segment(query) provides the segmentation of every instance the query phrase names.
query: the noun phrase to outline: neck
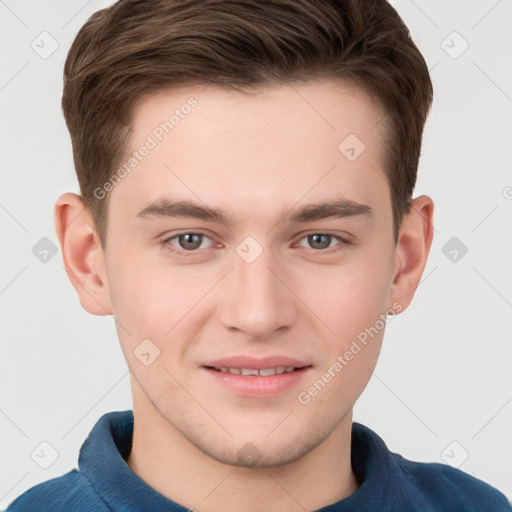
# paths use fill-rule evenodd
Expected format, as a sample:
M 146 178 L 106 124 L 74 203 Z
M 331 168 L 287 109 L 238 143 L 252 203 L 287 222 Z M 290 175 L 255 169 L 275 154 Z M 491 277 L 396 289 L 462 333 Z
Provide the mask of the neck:
M 245 511 L 292 512 L 318 509 L 346 498 L 358 489 L 358 485 L 350 461 L 352 413 L 347 414 L 334 430 L 323 442 L 300 459 L 282 466 L 261 468 L 248 468 L 224 464 L 203 453 L 162 417 L 150 403 L 139 400 L 134 395 L 134 428 L 132 450 L 126 461 L 132 471 L 159 493 L 182 506 L 202 512 L 234 512 Z

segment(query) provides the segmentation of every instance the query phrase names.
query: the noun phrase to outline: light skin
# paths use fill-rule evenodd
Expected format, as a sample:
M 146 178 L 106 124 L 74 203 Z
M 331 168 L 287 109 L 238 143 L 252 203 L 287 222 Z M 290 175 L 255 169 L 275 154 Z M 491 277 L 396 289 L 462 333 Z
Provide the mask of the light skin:
M 307 404 L 299 403 L 298 394 L 309 389 L 350 347 L 356 337 L 388 311 L 403 312 L 412 300 L 425 266 L 432 239 L 433 202 L 425 195 L 414 199 L 411 211 L 402 221 L 399 238 L 395 245 L 389 185 L 385 181 L 382 112 L 359 87 L 324 80 L 262 89 L 252 96 L 214 88 L 192 87 L 152 95 L 135 105 L 131 151 L 141 146 L 157 125 L 193 96 L 199 103 L 110 193 L 106 251 L 102 249 L 89 214 L 76 194 L 64 193 L 55 204 L 55 220 L 65 266 L 83 307 L 93 315 L 114 315 L 121 346 L 130 369 L 135 423 L 132 452 L 126 461 L 130 468 L 157 491 L 182 505 L 203 512 L 315 510 L 351 495 L 359 486 L 350 464 L 352 408 L 367 384 L 376 363 L 384 332 L 382 328 Z M 293 386 L 271 397 L 244 397 L 220 384 L 204 366 L 211 360 L 240 354 L 259 358 L 275 354 L 303 360 L 310 367 Z M 137 214 L 161 197 L 222 210 L 230 224 L 214 219 Z M 344 215 L 292 220 L 292 215 L 305 207 L 344 199 Z M 337 147 L 350 134 L 356 134 L 367 148 L 352 162 Z M 145 338 L 159 348 L 160 356 L 146 367 L 133 352 Z M 263 252 L 250 263 L 236 251 L 247 236 L 254 239 Z M 177 237 L 190 232 L 204 237 Z M 249 450 L 252 460 L 240 457 Z

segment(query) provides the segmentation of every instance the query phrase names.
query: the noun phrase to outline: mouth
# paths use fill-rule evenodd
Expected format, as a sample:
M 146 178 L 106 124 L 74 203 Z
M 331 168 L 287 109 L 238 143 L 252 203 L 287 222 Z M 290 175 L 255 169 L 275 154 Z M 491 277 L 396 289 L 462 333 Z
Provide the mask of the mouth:
M 258 360 L 246 358 L 233 358 L 212 362 L 199 368 L 210 378 L 209 383 L 214 382 L 221 390 L 230 392 L 239 396 L 257 398 L 271 397 L 279 395 L 298 386 L 313 367 L 297 360 L 285 358 L 269 358 Z
M 267 376 L 280 375 L 285 373 L 289 373 L 302 370 L 308 366 L 300 367 L 296 367 L 292 366 L 284 367 L 285 366 L 258 369 L 254 368 L 221 367 L 216 367 L 206 366 L 206 368 L 212 370 L 223 373 L 229 373 L 234 375 L 266 377 Z

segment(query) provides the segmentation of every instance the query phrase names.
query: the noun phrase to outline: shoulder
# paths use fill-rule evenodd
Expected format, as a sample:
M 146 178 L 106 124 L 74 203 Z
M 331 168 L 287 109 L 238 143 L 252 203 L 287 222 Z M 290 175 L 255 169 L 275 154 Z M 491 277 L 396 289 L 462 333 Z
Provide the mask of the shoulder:
M 360 476 L 367 490 L 366 500 L 378 494 L 378 504 L 385 503 L 387 509 L 396 511 L 463 512 L 512 512 L 512 506 L 503 493 L 485 482 L 449 465 L 435 462 L 418 462 L 409 460 L 397 453 L 390 451 L 383 440 L 373 431 L 364 425 L 353 422 L 352 463 L 355 473 Z
M 505 496 L 498 490 L 485 482 L 449 465 L 438 463 L 426 463 L 410 461 L 397 454 L 393 454 L 397 463 L 403 471 L 407 485 L 404 485 L 406 493 L 416 496 L 430 506 L 437 506 L 439 510 L 449 510 L 453 512 L 482 512 L 486 511 L 501 512 L 512 512 L 512 506 Z
M 106 512 L 110 510 L 94 490 L 88 481 L 77 469 L 73 470 L 63 475 L 38 484 L 28 489 L 11 503 L 5 512 L 68 512 L 71 510 L 78 512 L 84 510 L 94 510 L 98 512 Z

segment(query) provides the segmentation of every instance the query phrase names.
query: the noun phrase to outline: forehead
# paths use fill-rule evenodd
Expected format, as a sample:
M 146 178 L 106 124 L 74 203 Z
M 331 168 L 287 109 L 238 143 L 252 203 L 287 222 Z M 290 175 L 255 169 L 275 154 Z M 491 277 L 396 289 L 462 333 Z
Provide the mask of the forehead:
M 383 179 L 382 112 L 363 90 L 353 85 L 328 81 L 316 81 L 268 87 L 246 93 L 217 88 L 199 86 L 162 91 L 144 98 L 137 103 L 133 112 L 133 130 L 125 163 L 135 150 L 139 156 L 127 175 L 112 193 L 112 200 L 134 214 L 146 203 L 167 193 L 174 197 L 197 200 L 215 206 L 220 201 L 236 210 L 276 212 L 307 195 L 310 200 L 333 193 L 361 202 L 368 202 L 368 197 L 380 193 L 387 197 L 387 183 Z
M 192 118 L 199 118 L 201 122 L 208 122 L 208 126 L 203 126 L 203 131 L 217 131 L 235 127 L 240 136 L 249 133 L 254 136 L 254 130 L 258 128 L 262 129 L 258 134 L 258 140 L 266 133 L 272 135 L 273 131 L 309 134 L 307 128 L 318 130 L 325 134 L 337 132 L 338 136 L 350 129 L 362 136 L 369 128 L 373 128 L 383 117 L 383 111 L 377 99 L 370 96 L 360 87 L 351 82 L 327 80 L 311 80 L 307 82 L 292 83 L 248 89 L 244 92 L 213 86 L 193 86 L 163 90 L 140 98 L 133 107 L 133 131 L 132 141 L 155 131 L 155 137 L 159 138 L 160 126 L 164 131 L 164 135 L 170 134 L 161 125 L 171 122 L 171 131 L 181 125 L 180 131 L 186 129 L 181 121 L 193 114 Z M 294 121 L 300 121 L 299 126 Z

